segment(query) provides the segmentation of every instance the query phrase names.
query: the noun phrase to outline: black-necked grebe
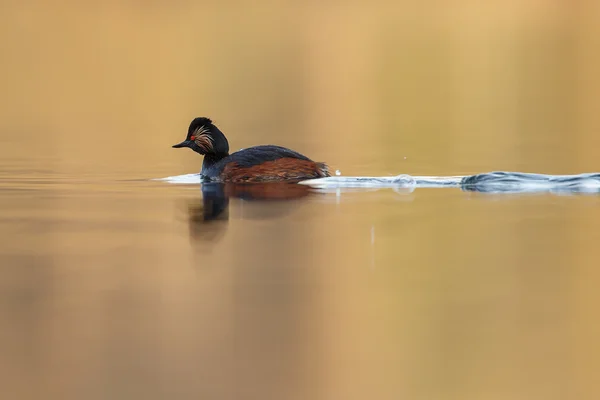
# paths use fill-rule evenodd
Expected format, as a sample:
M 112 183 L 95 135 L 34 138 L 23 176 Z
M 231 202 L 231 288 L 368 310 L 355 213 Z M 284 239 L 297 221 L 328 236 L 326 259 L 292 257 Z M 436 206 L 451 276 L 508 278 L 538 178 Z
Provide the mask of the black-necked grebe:
M 235 152 L 230 155 L 228 142 L 225 136 L 212 122 L 209 118 L 200 117 L 194 119 L 190 124 L 186 140 L 171 147 L 178 148 L 187 147 L 204 156 L 201 175 L 205 180 L 225 182 L 258 182 L 303 180 L 330 176 L 326 163 L 314 162 L 305 156 L 294 151 L 280 146 L 267 145 L 255 146 Z

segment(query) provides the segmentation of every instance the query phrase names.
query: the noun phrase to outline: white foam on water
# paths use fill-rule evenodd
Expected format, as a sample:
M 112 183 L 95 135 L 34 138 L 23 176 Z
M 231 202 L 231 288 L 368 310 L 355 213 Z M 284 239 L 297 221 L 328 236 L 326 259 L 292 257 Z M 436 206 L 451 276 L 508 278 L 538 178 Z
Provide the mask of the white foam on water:
M 300 182 L 300 184 L 322 189 L 343 188 L 384 188 L 389 187 L 393 188 L 426 187 L 435 187 L 458 186 L 463 178 L 462 176 L 437 177 L 433 176 L 429 177 L 404 175 L 381 177 L 330 177 L 308 180 Z
M 173 184 L 201 184 L 201 177 L 199 173 L 194 174 L 188 174 L 168 177 L 162 178 L 152 179 L 155 181 L 162 181 Z

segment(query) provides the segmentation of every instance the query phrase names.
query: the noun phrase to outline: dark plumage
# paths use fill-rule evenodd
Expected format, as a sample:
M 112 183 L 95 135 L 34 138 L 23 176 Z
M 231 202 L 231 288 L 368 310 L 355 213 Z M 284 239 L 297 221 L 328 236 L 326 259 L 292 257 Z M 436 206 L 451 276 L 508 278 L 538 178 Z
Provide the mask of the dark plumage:
M 185 141 L 173 146 L 174 148 L 187 147 L 204 156 L 201 174 L 204 179 L 215 181 L 230 182 L 255 182 L 303 180 L 330 176 L 326 164 L 313 161 L 301 154 L 283 147 L 271 145 L 256 146 L 241 150 L 230 155 L 228 142 L 225 136 L 208 118 L 202 117 L 193 120 L 189 126 L 188 133 Z

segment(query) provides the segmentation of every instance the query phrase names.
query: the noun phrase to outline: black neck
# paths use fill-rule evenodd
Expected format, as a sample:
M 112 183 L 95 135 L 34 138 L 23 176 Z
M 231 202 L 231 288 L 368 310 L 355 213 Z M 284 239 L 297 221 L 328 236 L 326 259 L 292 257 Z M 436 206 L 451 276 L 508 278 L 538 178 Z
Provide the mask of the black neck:
M 209 153 L 204 156 L 204 157 L 202 169 L 204 171 L 211 167 L 219 161 L 229 155 L 228 153 Z

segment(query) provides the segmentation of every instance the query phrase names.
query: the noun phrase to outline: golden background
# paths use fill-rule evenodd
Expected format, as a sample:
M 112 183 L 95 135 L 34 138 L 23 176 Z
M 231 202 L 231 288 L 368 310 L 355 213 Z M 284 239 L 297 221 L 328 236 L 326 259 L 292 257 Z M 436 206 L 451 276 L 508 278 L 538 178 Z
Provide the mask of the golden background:
M 598 171 L 600 76 L 600 4 L 592 1 L 484 1 L 410 2 L 202 2 L 180 1 L 79 2 L 3 1 L 0 5 L 0 176 L 2 180 L 0 264 L 0 383 L 7 398 L 31 398 L 382 399 L 596 399 L 600 394 L 597 372 L 600 368 L 597 255 L 599 203 L 595 196 L 492 196 L 449 190 L 419 190 L 410 194 L 382 191 L 311 197 L 307 201 L 268 205 L 233 202 L 229 223 L 196 228 L 183 210 L 199 202 L 200 190 L 147 183 L 148 179 L 199 171 L 201 158 L 189 151 L 169 148 L 184 138 L 191 118 L 208 115 L 227 134 L 232 150 L 266 142 L 291 147 L 350 175 L 449 175 L 504 170 L 561 174 Z

